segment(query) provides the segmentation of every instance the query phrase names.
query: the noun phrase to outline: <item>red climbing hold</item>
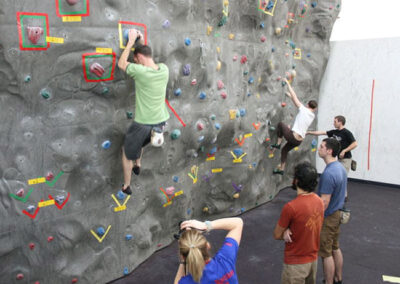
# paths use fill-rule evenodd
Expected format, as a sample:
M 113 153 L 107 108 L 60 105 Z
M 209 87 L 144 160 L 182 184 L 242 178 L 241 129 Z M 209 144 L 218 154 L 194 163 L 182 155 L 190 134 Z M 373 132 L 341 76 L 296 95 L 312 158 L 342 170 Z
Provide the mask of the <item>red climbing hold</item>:
M 49 242 L 53 241 L 54 237 L 53 236 L 49 236 L 47 239 L 48 243 Z
M 191 82 L 192 87 L 193 86 L 197 84 L 197 80 L 195 79 L 194 78 Z
M 28 25 L 27 29 L 28 37 L 32 44 L 37 44 L 43 34 L 43 28 L 39 27 L 29 27 Z
M 52 172 L 48 172 L 46 176 L 46 180 L 49 181 L 50 181 L 54 178 L 54 174 Z
M 35 244 L 33 243 L 29 243 L 29 247 L 32 251 L 35 247 Z
M 39 281 L 35 281 L 35 283 L 33 284 L 40 284 L 40 282 Z
M 90 72 L 95 74 L 96 76 L 101 77 L 102 77 L 105 71 L 103 67 L 98 63 L 93 63 L 90 67 Z
M 20 274 L 17 274 L 16 278 L 17 280 L 21 280 L 24 279 L 24 275 L 22 273 L 18 273 Z
M 71 282 L 72 283 L 77 283 L 78 281 L 78 279 L 77 278 L 73 278 Z
M 75 3 L 76 5 L 79 0 L 66 0 L 67 3 L 71 6 L 75 5 Z
M 260 42 L 265 42 L 266 41 L 266 37 L 265 36 L 261 36 L 260 40 L 262 41 Z
M 24 194 L 24 189 L 22 188 L 18 190 L 16 194 L 18 197 L 22 197 Z
M 226 99 L 227 98 L 227 94 L 224 92 L 223 92 L 220 94 L 223 99 Z
M 197 124 L 197 129 L 199 130 L 203 130 L 204 128 L 204 124 L 200 122 L 198 123 Z
M 244 54 L 241 58 L 241 62 L 240 60 L 241 64 L 245 64 L 247 61 L 247 56 L 245 55 Z
M 285 101 L 284 103 L 283 101 L 281 104 L 282 107 L 285 107 L 286 105 Z
M 217 83 L 218 90 L 220 90 L 224 88 L 224 84 L 220 79 Z
M 238 57 L 236 54 L 233 58 L 233 61 L 237 61 Z

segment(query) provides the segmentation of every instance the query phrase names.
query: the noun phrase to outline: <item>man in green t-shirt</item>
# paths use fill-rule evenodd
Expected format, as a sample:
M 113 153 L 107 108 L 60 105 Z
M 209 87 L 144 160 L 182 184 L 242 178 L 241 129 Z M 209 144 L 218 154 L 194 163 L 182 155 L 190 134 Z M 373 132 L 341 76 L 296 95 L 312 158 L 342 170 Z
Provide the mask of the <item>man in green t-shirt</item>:
M 165 103 L 166 89 L 169 77 L 169 71 L 167 66 L 161 63 L 157 64 L 153 61 L 151 48 L 144 44 L 144 38 L 142 33 L 132 28 L 129 32 L 128 42 L 118 62 L 118 67 L 124 71 L 135 80 L 135 116 L 134 121 L 129 128 L 127 132 L 122 150 L 122 162 L 124 174 L 124 183 L 122 187 L 122 191 L 127 194 L 132 194 L 130 187 L 132 171 L 139 176 L 141 164 L 142 148 L 150 142 L 153 128 L 158 128 L 162 129 L 166 122 L 169 118 L 169 114 Z M 134 63 L 128 62 L 128 58 L 131 48 L 135 47 L 133 54 Z

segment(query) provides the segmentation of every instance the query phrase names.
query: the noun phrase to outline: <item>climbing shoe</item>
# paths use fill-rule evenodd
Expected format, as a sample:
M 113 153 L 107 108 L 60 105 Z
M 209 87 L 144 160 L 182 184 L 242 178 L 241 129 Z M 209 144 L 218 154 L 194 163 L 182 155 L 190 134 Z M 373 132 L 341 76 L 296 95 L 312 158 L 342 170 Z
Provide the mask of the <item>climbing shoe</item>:
M 131 195 L 132 194 L 132 190 L 131 189 L 129 185 L 127 188 L 123 189 L 123 186 L 122 185 L 122 192 L 128 195 Z
M 139 167 L 135 165 L 134 165 L 132 170 L 135 175 L 139 175 L 140 173 L 140 167 Z
M 282 175 L 284 174 L 284 171 L 279 169 L 274 169 L 273 172 L 273 174 L 277 174 Z
M 269 147 L 273 148 L 280 149 L 280 146 L 282 145 L 278 144 L 273 144 Z

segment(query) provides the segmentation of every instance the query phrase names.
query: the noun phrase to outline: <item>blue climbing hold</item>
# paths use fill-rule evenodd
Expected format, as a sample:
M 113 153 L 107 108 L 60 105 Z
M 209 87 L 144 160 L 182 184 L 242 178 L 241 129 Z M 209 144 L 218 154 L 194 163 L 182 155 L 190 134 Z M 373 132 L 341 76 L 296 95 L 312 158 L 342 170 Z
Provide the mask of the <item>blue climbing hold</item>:
M 245 210 L 245 208 L 241 208 L 241 209 L 242 214 Z
M 309 53 L 307 53 L 307 57 L 310 58 L 311 56 L 311 54 Z
M 179 88 L 175 90 L 174 93 L 175 96 L 180 96 L 182 92 L 180 88 Z
M 125 267 L 123 271 L 123 273 L 125 276 L 129 274 L 129 271 L 127 267 Z
M 187 210 L 187 215 L 190 215 L 191 213 L 191 209 L 189 207 Z
M 271 50 L 271 52 L 275 52 L 275 47 L 272 47 Z
M 271 10 L 274 6 L 274 1 L 270 0 L 268 3 L 267 8 L 266 6 L 266 10 Z
M 311 146 L 316 146 L 318 142 L 317 141 L 316 139 L 313 139 L 311 143 L 313 145 Z
M 129 29 L 124 29 L 123 34 L 123 38 L 125 42 L 127 42 L 129 38 Z
M 246 114 L 246 110 L 243 108 L 242 107 L 239 111 L 241 117 L 245 116 Z
M 233 151 L 233 152 L 237 157 L 241 156 L 244 152 L 242 148 L 235 148 Z
M 199 137 L 197 141 L 200 143 L 203 141 L 205 137 L 203 135 Z
M 191 44 L 191 39 L 189 38 L 185 38 L 185 45 L 188 46 Z
M 124 200 L 125 198 L 125 193 L 121 192 L 123 191 L 122 190 L 118 191 L 117 196 L 117 198 L 120 200 Z
M 189 64 L 187 64 L 183 66 L 183 75 L 185 76 L 189 76 L 191 71 L 191 65 Z
M 174 140 L 178 139 L 181 135 L 181 131 L 178 129 L 174 129 L 171 134 L 171 139 Z
M 101 237 L 102 236 L 105 234 L 105 229 L 102 227 L 98 227 L 96 231 L 97 235 Z
M 251 95 L 251 93 L 248 93 L 247 96 L 250 97 Z
M 179 181 L 179 177 L 177 176 L 173 176 L 173 180 L 174 182 L 178 182 Z
M 210 155 L 214 155 L 217 151 L 217 147 L 216 146 L 212 148 L 209 152 Z
M 261 22 L 260 24 L 260 28 L 264 28 L 265 26 L 264 22 Z
M 290 45 L 292 49 L 295 49 L 296 47 L 295 43 L 292 41 L 290 41 Z
M 102 143 L 102 147 L 105 149 L 109 149 L 111 145 L 111 142 L 108 140 L 107 140 Z
M 312 8 L 315 8 L 317 6 L 317 2 L 315 1 L 311 3 Z
M 215 123 L 215 127 L 218 131 L 221 127 L 222 126 L 218 123 Z
M 253 168 L 255 168 L 257 164 L 256 162 L 253 162 L 252 165 Z
M 248 81 L 249 85 L 250 84 L 254 83 L 254 78 L 251 76 Z
M 133 236 L 131 234 L 127 234 L 125 237 L 125 238 L 127 241 L 132 240 Z
M 201 92 L 199 95 L 199 98 L 203 100 L 204 99 L 205 99 L 207 95 L 206 94 L 205 92 Z

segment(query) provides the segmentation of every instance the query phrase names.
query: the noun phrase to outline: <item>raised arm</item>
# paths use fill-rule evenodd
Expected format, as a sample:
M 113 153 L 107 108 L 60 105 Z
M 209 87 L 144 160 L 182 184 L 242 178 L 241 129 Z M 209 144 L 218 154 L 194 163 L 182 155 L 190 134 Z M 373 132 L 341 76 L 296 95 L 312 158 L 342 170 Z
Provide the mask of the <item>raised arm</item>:
M 181 229 L 188 229 L 195 228 L 195 229 L 208 231 L 213 230 L 224 230 L 228 231 L 226 237 L 233 238 L 239 245 L 240 243 L 243 227 L 243 219 L 236 217 L 232 218 L 226 218 L 218 219 L 213 221 L 203 222 L 195 220 L 190 220 L 182 222 Z
M 127 66 L 131 63 L 128 61 L 129 54 L 131 50 L 134 45 L 137 38 L 139 34 L 137 30 L 135 29 L 131 29 L 129 30 L 128 41 L 124 50 L 120 57 L 119 61 L 118 62 L 118 66 L 121 70 L 126 71 Z
M 291 98 L 291 99 L 298 109 L 302 105 L 293 89 L 287 79 L 285 79 L 285 81 L 287 84 L 288 88 L 288 92 L 286 92 L 286 95 Z

